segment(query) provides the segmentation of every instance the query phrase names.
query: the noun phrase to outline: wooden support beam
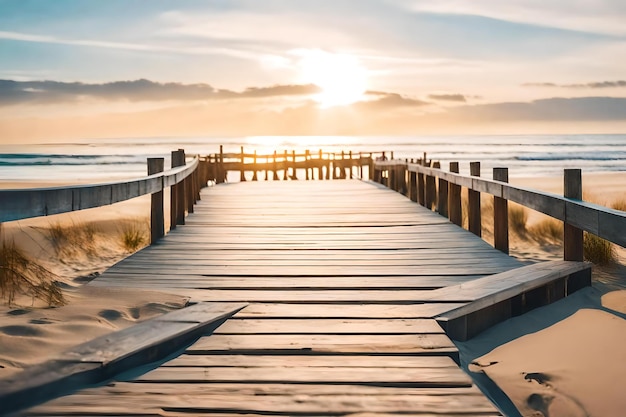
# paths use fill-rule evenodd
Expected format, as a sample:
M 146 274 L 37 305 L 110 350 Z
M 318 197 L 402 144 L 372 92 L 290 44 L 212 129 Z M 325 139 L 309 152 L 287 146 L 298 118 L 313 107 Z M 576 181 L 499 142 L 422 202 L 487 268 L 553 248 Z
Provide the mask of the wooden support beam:
M 481 196 L 480 192 L 470 189 L 468 191 L 468 230 L 478 236 L 482 236 L 481 211 Z M 470 175 L 480 177 L 480 162 L 470 162 Z
M 257 152 L 255 149 L 254 153 L 253 162 L 253 174 L 252 181 L 257 181 Z
M 564 260 L 571 261 L 582 261 L 584 256 L 584 235 L 582 230 L 567 223 L 564 223 Z M 582 200 L 582 175 L 580 169 L 564 169 L 564 196 L 576 200 Z
M 185 225 L 185 212 L 187 208 L 186 206 L 188 201 L 187 196 L 188 192 L 185 179 L 177 185 L 178 189 L 177 196 L 177 212 L 176 223 L 179 225 Z M 185 153 L 183 149 L 179 149 L 177 152 L 177 166 L 182 166 L 186 165 L 186 157 Z
M 164 194 L 161 185 L 161 190 L 151 195 L 151 237 L 150 244 L 154 243 L 164 236 Z M 148 175 L 156 174 L 164 171 L 164 158 L 148 158 L 147 165 Z
M 449 190 L 449 186 L 448 181 L 440 177 L 438 180 L 438 191 L 437 208 L 437 212 L 444 217 L 448 217 L 448 203 L 449 195 L 448 197 Z
M 461 192 L 461 186 L 449 182 L 448 200 L 449 218 L 451 222 L 459 226 L 462 226 L 462 215 Z M 450 162 L 450 167 L 449 165 L 450 172 L 459 173 L 459 162 Z
M 240 159 L 241 163 L 240 178 L 240 182 L 244 182 L 246 181 L 245 174 L 245 159 L 244 148 L 245 147 L 241 146 L 241 155 Z
M 425 205 L 428 209 L 432 210 L 436 205 L 437 196 L 436 191 L 436 179 L 434 176 L 426 175 L 425 186 L 426 187 L 425 194 Z M 433 165 L 433 168 L 439 168 L 435 165 L 440 163 L 438 162 Z M 440 169 L 440 164 L 439 167 Z
M 494 196 L 494 247 L 499 250 L 507 254 L 509 253 L 509 241 L 508 218 L 508 200 Z M 497 181 L 508 183 L 508 168 L 493 168 L 493 179 Z
M 413 171 L 409 171 L 409 197 L 413 202 L 417 202 L 417 173 Z
M 278 171 L 277 166 L 277 152 L 278 151 L 274 150 L 273 159 L 273 180 L 275 181 L 279 180 L 278 174 L 277 171 Z
M 425 178 L 424 174 L 418 172 L 417 177 L 417 185 L 418 203 L 423 206 L 427 205 L 426 204 L 425 195 Z M 425 162 L 425 159 L 421 161 L 422 166 Z

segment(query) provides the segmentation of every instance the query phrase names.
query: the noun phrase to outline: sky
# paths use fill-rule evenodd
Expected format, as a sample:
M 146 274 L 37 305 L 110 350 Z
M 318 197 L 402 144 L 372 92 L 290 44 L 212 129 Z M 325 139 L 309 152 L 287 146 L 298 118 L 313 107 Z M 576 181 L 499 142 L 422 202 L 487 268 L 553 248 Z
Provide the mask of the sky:
M 0 0 L 0 142 L 57 141 L 112 137 L 234 135 L 358 135 L 576 133 L 626 133 L 626 3 L 622 0 L 315 0 L 105 0 Z

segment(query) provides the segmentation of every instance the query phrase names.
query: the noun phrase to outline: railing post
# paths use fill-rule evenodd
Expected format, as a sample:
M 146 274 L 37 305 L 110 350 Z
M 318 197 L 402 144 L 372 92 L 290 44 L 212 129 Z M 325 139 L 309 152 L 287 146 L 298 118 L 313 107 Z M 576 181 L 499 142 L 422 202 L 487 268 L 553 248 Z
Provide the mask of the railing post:
M 305 152 L 305 180 L 308 181 L 309 181 L 313 173 L 311 168 L 311 174 L 309 174 L 310 164 L 310 151 L 307 149 Z
M 283 169 L 284 174 L 283 176 L 283 180 L 287 180 L 288 178 L 288 151 L 286 150 L 284 150 L 283 161 L 283 165 L 284 171 Z
M 275 181 L 279 180 L 279 178 L 277 172 L 278 171 L 277 164 L 277 152 L 278 151 L 274 150 L 273 159 L 273 180 Z
M 179 206 L 180 199 L 179 195 L 182 195 L 184 199 L 184 189 L 181 189 L 182 184 L 178 183 L 180 184 L 175 184 L 170 187 L 170 230 L 175 229 L 178 224 L 182 224 L 178 222 L 179 216 L 178 212 L 181 208 L 180 204 Z M 181 160 L 182 154 L 179 149 L 179 151 L 171 151 L 171 168 L 175 168 L 182 165 Z M 184 219 L 184 202 L 182 207 L 183 215 Z
M 470 188 L 468 191 L 468 230 L 478 236 L 482 236 L 481 211 L 481 193 Z M 470 162 L 470 175 L 473 176 L 480 177 L 480 162 Z
M 583 261 L 584 255 L 583 247 L 584 237 L 582 230 L 571 225 L 564 221 L 564 260 L 569 261 Z M 580 169 L 564 169 L 564 197 L 582 201 L 582 177 Z M 568 217 L 566 212 L 566 219 Z
M 426 175 L 426 181 L 425 204 L 428 209 L 432 210 L 436 203 L 436 180 L 434 176 Z M 432 166 L 432 168 L 437 168 L 441 166 L 437 166 L 438 162 L 435 162 Z
M 416 202 L 417 202 L 417 173 L 414 171 L 409 171 L 409 197 L 411 201 Z
M 459 226 L 462 226 L 462 215 L 461 192 L 461 186 L 453 183 L 449 181 L 448 202 L 449 218 L 451 222 Z M 459 173 L 459 162 L 450 162 L 449 168 L 450 172 L 455 173 Z
M 265 181 L 268 181 L 269 171 L 270 162 L 269 161 L 270 157 L 268 156 L 266 156 L 265 176 Z
M 255 149 L 254 153 L 253 162 L 253 174 L 252 181 L 257 181 L 257 152 Z
M 161 176 L 160 181 L 161 185 L 160 190 L 151 195 L 151 245 L 164 236 L 164 209 L 163 186 L 163 179 Z M 147 165 L 148 175 L 156 174 L 164 171 L 164 158 L 147 158 Z
M 427 205 L 426 204 L 425 197 L 425 177 L 423 173 L 418 173 L 417 176 L 417 185 L 418 203 L 423 206 Z M 425 166 L 426 161 L 425 162 L 425 158 L 421 161 L 420 165 Z
M 509 241 L 508 218 L 508 201 L 505 199 L 500 197 L 494 196 L 494 247 L 499 250 L 507 254 L 509 253 Z M 493 178 L 494 180 L 508 183 L 508 168 L 493 168 Z
M 349 179 L 353 179 L 353 168 L 352 151 L 349 151 L 349 173 L 350 171 Z
M 448 217 L 448 213 L 449 185 L 448 181 L 440 177 L 438 179 L 438 192 L 437 207 L 437 211 L 441 216 Z
M 297 175 L 296 155 L 296 154 L 295 150 L 292 150 L 292 179 L 294 180 L 298 180 Z
M 216 183 L 219 184 L 224 183 L 224 181 L 226 174 L 224 171 L 224 160 L 223 145 L 220 145 L 220 149 L 219 158 L 217 162 L 218 169 L 217 170 L 217 174 Z
M 240 171 L 240 182 L 244 182 L 246 181 L 245 174 L 245 168 L 244 170 L 245 164 L 245 159 L 244 148 L 245 147 L 241 146 L 241 154 L 240 158 L 241 162 Z
M 188 192 L 187 185 L 186 177 L 179 185 L 177 196 L 177 225 L 185 225 L 185 212 L 187 208 L 186 206 L 188 201 L 187 196 Z M 186 157 L 185 153 L 183 149 L 178 149 L 178 166 L 182 166 L 186 165 Z
M 195 197 L 195 193 L 193 183 L 193 173 L 189 175 L 184 179 L 185 195 L 187 212 L 191 214 L 194 212 Z

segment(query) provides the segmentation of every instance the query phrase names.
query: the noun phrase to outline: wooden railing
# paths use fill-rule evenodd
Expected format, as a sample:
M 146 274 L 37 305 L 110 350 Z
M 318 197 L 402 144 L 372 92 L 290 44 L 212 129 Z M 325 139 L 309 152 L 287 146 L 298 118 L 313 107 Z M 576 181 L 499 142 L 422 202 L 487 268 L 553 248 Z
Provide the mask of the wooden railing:
M 582 201 L 582 186 L 581 169 L 565 169 L 564 174 L 564 196 L 526 188 L 508 185 L 508 168 L 493 168 L 493 180 L 480 178 L 480 162 L 470 163 L 470 176 L 459 174 L 459 166 L 457 162 L 450 163 L 449 171 L 443 171 L 438 163 L 426 160 L 426 155 L 415 163 L 404 160 L 374 161 L 374 180 L 408 196 L 412 200 L 449 218 L 452 222 L 462 227 L 462 214 L 461 191 L 462 187 L 468 188 L 468 230 L 481 237 L 481 192 L 494 196 L 494 247 L 506 253 L 509 251 L 508 200 L 552 217 L 564 222 L 564 260 L 583 261 L 583 230 L 623 247 L 626 247 L 626 212 L 612 209 L 588 202 Z
M 373 169 L 372 164 L 375 158 L 384 156 L 386 152 L 325 152 L 321 150 L 313 152 L 307 150 L 302 153 L 286 150 L 282 152 L 275 151 L 270 154 L 245 153 L 243 146 L 239 153 L 224 153 L 221 145 L 219 153 L 208 155 L 208 159 L 211 170 L 211 177 L 215 179 L 216 183 L 221 183 L 227 180 L 228 172 L 239 172 L 239 181 L 247 181 L 246 172 L 252 172 L 252 181 L 263 180 L 295 180 L 300 179 L 311 180 L 316 178 L 320 180 L 343 179 L 364 176 L 364 167 L 368 167 L 370 174 Z M 299 178 L 298 171 L 304 171 L 304 176 Z M 259 173 L 264 173 L 264 178 L 260 177 Z M 358 169 L 358 173 L 354 173 L 354 169 Z
M 148 176 L 131 180 L 107 183 L 61 187 L 0 190 L 0 223 L 30 218 L 64 213 L 108 205 L 149 194 L 152 194 L 151 207 L 151 243 L 164 236 L 165 223 L 164 219 L 163 192 L 166 187 L 171 187 L 170 211 L 171 215 L 170 229 L 175 228 L 177 224 L 184 224 L 186 211 L 192 214 L 194 205 L 200 198 L 199 189 L 207 185 L 209 178 L 209 170 L 207 158 L 195 157 L 190 163 L 186 163 L 184 150 L 172 151 L 172 169 L 164 172 L 164 158 L 148 158 Z

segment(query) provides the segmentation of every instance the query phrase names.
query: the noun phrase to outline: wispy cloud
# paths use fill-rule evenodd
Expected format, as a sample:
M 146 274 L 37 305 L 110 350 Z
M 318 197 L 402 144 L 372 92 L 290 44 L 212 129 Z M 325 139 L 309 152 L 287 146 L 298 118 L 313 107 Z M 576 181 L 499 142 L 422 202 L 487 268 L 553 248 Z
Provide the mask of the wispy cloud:
M 143 79 L 131 81 L 119 81 L 99 84 L 73 83 L 50 81 L 24 81 L 0 80 L 0 105 L 5 105 L 29 103 L 59 103 L 71 101 L 86 97 L 104 100 L 125 100 L 133 102 L 144 101 L 188 101 L 289 96 L 305 96 L 320 93 L 320 88 L 312 84 L 302 85 L 277 85 L 266 87 L 251 87 L 240 92 L 223 89 L 216 89 L 209 84 L 159 83 Z
M 515 22 L 576 31 L 610 35 L 615 36 L 626 36 L 626 4 L 621 0 L 606 0 L 584 1 L 558 0 L 545 1 L 539 0 L 439 0 L 435 1 L 425 0 L 412 0 L 410 8 L 415 11 L 451 14 L 461 14 L 474 15 Z
M 521 85 L 527 87 L 533 87 L 566 88 L 580 89 L 587 88 L 593 89 L 606 88 L 615 88 L 626 87 L 626 80 L 619 80 L 615 81 L 605 81 L 584 83 L 570 84 L 560 84 L 548 82 L 536 83 L 527 83 Z
M 431 94 L 427 97 L 432 100 L 442 101 L 461 102 L 465 102 L 467 101 L 465 96 L 461 94 Z

